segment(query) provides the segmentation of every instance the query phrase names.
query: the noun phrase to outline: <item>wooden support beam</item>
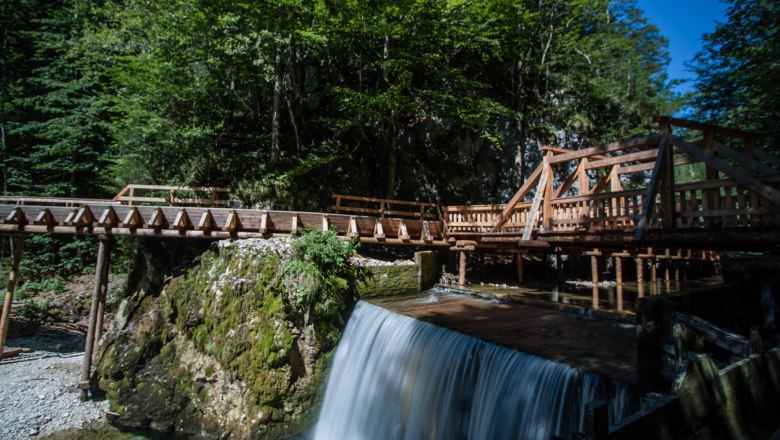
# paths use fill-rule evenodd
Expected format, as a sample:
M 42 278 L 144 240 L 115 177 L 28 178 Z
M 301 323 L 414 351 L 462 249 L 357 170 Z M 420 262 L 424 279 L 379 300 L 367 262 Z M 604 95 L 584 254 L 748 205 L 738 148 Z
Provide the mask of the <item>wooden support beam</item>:
M 578 169 L 578 177 L 579 191 L 579 195 L 582 196 L 586 195 L 590 193 L 590 181 L 589 177 L 587 173 L 587 167 L 589 160 L 586 156 L 580 159 L 580 163 Z
M 670 140 L 672 144 L 684 150 L 689 154 L 715 169 L 725 174 L 730 178 L 752 189 L 765 198 L 775 203 L 780 204 L 780 193 L 777 189 L 742 171 L 734 167 L 724 160 L 716 158 L 713 154 L 706 152 L 697 146 L 687 142 L 671 135 Z
M 291 216 L 291 222 L 290 231 L 291 235 L 294 235 L 298 233 L 299 215 L 296 213 Z
M 542 169 L 541 175 L 538 182 L 531 209 L 527 217 L 525 226 L 521 241 L 526 241 L 530 240 L 534 228 L 537 221 L 539 208 L 544 197 L 544 193 L 547 186 L 547 180 L 550 178 L 546 158 L 540 166 Z
M 665 157 L 668 151 L 666 139 L 659 145 L 659 153 L 656 157 L 656 161 L 643 203 L 643 210 L 640 217 L 634 239 L 638 241 L 644 240 L 655 206 L 655 201 L 662 175 L 663 166 L 665 161 Z
M 402 240 L 407 241 L 411 238 L 409 234 L 408 233 L 407 227 L 404 221 L 400 219 L 399 223 L 398 234 L 398 238 Z
M 38 214 L 33 222 L 34 225 L 53 226 L 58 225 L 51 211 L 47 207 Z
M 771 166 L 766 165 L 762 162 L 756 159 L 750 155 L 737 150 L 719 142 L 713 139 L 711 142 L 714 149 L 721 157 L 729 157 L 743 163 L 753 173 L 775 174 L 779 172 L 779 170 Z
M 464 287 L 466 284 L 467 257 L 467 256 L 465 251 L 459 251 L 459 271 L 458 282 L 460 287 Z
M 107 244 L 106 257 L 104 261 L 103 276 L 100 286 L 101 291 L 100 294 L 100 300 L 98 306 L 98 310 L 95 334 L 95 344 L 98 344 L 102 336 L 105 316 L 105 312 L 107 301 L 108 287 L 110 268 L 112 241 L 106 240 Z
M 98 226 L 106 228 L 110 228 L 119 226 L 120 222 L 117 214 L 113 207 L 109 207 L 103 211 L 97 223 Z
M 519 203 L 527 194 L 533 186 L 541 177 L 544 164 L 542 163 L 535 169 L 517 192 L 513 196 L 499 215 L 491 229 L 491 232 L 497 232 L 509 218 L 514 210 L 517 203 Z
M 95 217 L 91 210 L 87 205 L 78 209 L 75 215 L 71 221 L 71 226 L 86 227 L 91 227 L 93 222 L 95 222 Z
M 259 231 L 262 235 L 268 233 L 268 214 L 269 213 L 265 212 L 261 214 L 261 218 L 260 222 Z M 297 215 L 296 218 L 297 220 Z
M 177 213 L 174 222 L 173 226 L 180 231 L 182 231 L 193 228 L 193 225 L 187 212 L 185 209 L 180 209 Z
M 515 253 L 516 259 L 516 267 L 518 282 L 523 284 L 524 280 L 524 261 L 523 254 L 519 253 Z
M 5 348 L 10 320 L 10 317 L 16 284 L 18 280 L 19 270 L 19 266 L 24 246 L 25 236 L 17 236 L 15 245 L 14 245 L 12 266 L 8 276 L 8 282 L 6 288 L 6 292 L 3 304 L 2 313 L 0 316 L 0 356 L 5 353 Z
M 230 211 L 227 217 L 224 225 L 223 230 L 233 233 L 237 232 L 241 227 L 241 223 L 238 212 L 234 209 Z
M 721 328 L 701 318 L 684 312 L 676 311 L 672 315 L 674 319 L 691 329 L 708 341 L 726 350 L 735 355 L 746 358 L 749 354 L 749 343 L 748 339 L 740 335 Z
M 217 224 L 210 210 L 207 210 L 202 213 L 200 218 L 198 222 L 197 229 L 204 231 L 210 232 L 210 231 L 218 229 Z
M 146 225 L 147 227 L 158 230 L 168 227 L 168 221 L 164 213 L 161 208 L 157 208 L 153 211 L 152 215 Z
M 383 227 L 382 221 L 379 217 L 375 220 L 375 224 L 373 234 L 374 238 L 381 240 L 385 239 L 385 235 Z
M 553 220 L 554 222 L 552 205 L 553 197 L 553 186 L 554 176 L 552 166 L 548 163 L 553 154 L 552 152 L 548 152 L 543 163 L 546 163 L 547 171 L 547 177 L 544 189 L 542 216 L 542 227 L 545 232 L 552 232 L 553 228 Z
M 604 190 L 610 182 L 613 176 L 612 169 L 608 173 L 603 176 L 589 192 L 588 195 L 594 195 Z
M 5 217 L 4 223 L 22 226 L 26 225 L 28 222 L 23 210 L 20 208 L 14 208 L 9 215 Z
M 330 228 L 330 223 L 327 214 L 323 214 L 321 224 L 321 228 L 323 233 L 328 232 Z
M 619 151 L 630 148 L 641 148 L 656 145 L 661 141 L 661 136 L 655 135 L 634 138 L 615 142 L 601 146 L 572 151 L 573 152 L 554 156 L 550 162 L 551 164 L 555 164 L 592 156 L 605 153 Z
M 354 216 L 349 217 L 349 224 L 347 234 L 348 237 L 352 238 L 359 237 L 359 231 L 356 220 Z
M 108 250 L 108 241 L 102 238 L 99 242 L 95 281 L 91 303 L 87 333 L 85 341 L 85 350 L 82 367 L 81 376 L 81 380 L 77 386 L 82 390 L 81 397 L 82 402 L 89 398 L 89 389 L 90 385 L 92 360 L 95 343 L 96 326 L 102 285 Z
M 121 227 L 133 230 L 143 225 L 143 219 L 137 207 L 132 207 L 127 213 L 123 221 Z
M 428 221 L 423 221 L 422 223 L 422 227 L 421 240 L 427 243 L 432 241 L 432 238 L 430 230 L 430 226 Z
M 592 307 L 594 310 L 599 309 L 599 284 L 598 261 L 598 256 L 592 254 L 591 259 L 591 264 L 592 280 L 593 284 L 592 293 L 593 296 L 592 301 Z

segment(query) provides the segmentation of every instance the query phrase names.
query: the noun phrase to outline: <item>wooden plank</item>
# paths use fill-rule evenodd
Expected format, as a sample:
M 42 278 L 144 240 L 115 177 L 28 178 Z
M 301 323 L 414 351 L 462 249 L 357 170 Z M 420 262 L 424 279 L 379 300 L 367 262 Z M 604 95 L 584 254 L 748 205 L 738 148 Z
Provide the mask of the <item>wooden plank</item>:
M 547 184 L 549 166 L 546 160 L 539 166 L 543 169 L 542 170 L 536 190 L 532 205 L 525 227 L 522 237 L 522 241 L 529 241 L 534 227 L 537 220 L 538 212 L 539 208 L 544 197 L 544 191 Z M 491 231 L 494 232 L 495 228 Z
M 382 221 L 382 219 L 376 219 L 375 221 L 373 234 L 374 238 L 378 239 L 379 240 L 385 239 L 385 235 L 383 226 Z
M 552 152 L 548 152 L 545 158 L 548 178 L 546 180 L 543 198 L 542 217 L 542 225 L 545 231 L 552 230 L 553 224 L 553 211 L 552 207 L 553 195 L 553 186 L 554 176 L 552 167 L 549 164 L 549 160 L 552 156 Z
M 747 338 L 719 327 L 699 317 L 684 312 L 676 311 L 672 313 L 674 319 L 687 326 L 708 341 L 738 356 L 747 357 L 749 352 L 749 342 Z
M 360 234 L 359 231 L 356 220 L 354 216 L 349 217 L 349 225 L 347 233 L 348 238 L 349 237 L 359 237 Z
M 716 158 L 711 153 L 707 153 L 695 145 L 686 142 L 674 136 L 670 136 L 670 141 L 674 144 L 693 156 L 725 174 L 734 180 L 754 190 L 761 196 L 776 203 L 780 203 L 780 192 L 775 188 L 764 183 L 752 176 L 744 172 L 737 169 L 723 160 Z
M 406 241 L 410 239 L 406 225 L 402 219 L 399 224 L 398 234 L 398 238 L 402 240 Z
M 779 170 L 763 163 L 746 154 L 717 141 L 713 140 L 713 144 L 714 150 L 722 156 L 729 157 L 737 160 L 747 166 L 753 173 L 757 172 L 770 174 L 777 173 Z
M 49 209 L 45 208 L 38 214 L 33 222 L 36 225 L 40 225 L 53 226 L 57 224 L 56 220 L 55 220 L 53 215 Z
M 97 222 L 98 226 L 105 227 L 109 227 L 118 226 L 120 222 L 117 214 L 113 207 L 109 207 L 103 211 L 100 218 Z
M 153 212 L 149 220 L 146 224 L 146 226 L 154 229 L 158 229 L 167 228 L 168 222 L 163 210 L 160 208 L 156 208 Z
M 752 132 L 730 128 L 704 123 L 687 120 L 678 118 L 674 118 L 666 116 L 662 116 L 654 119 L 659 123 L 667 122 L 673 126 L 702 131 L 712 131 L 713 133 L 735 137 L 752 137 L 756 135 Z
M 669 149 L 665 148 L 668 141 L 664 140 L 659 147 L 659 153 L 656 157 L 656 161 L 644 201 L 642 213 L 637 225 L 637 229 L 634 237 L 635 241 L 639 241 L 644 240 L 651 217 L 654 210 L 655 200 L 657 194 L 663 166 L 666 154 Z
M 238 213 L 235 209 L 232 209 L 226 218 L 223 228 L 223 230 L 231 232 L 235 232 L 242 228 L 243 226 Z
M 210 210 L 206 210 L 206 211 L 202 213 L 198 222 L 197 229 L 204 231 L 211 231 L 219 228 Z
M 510 200 L 505 206 L 492 228 L 490 232 L 495 232 L 508 220 L 516 205 L 519 202 L 525 197 L 532 187 L 540 177 L 544 168 L 544 163 L 541 163 L 532 173 Z
M 138 208 L 134 207 L 129 209 L 124 219 L 121 224 L 122 227 L 133 229 L 143 225 L 143 219 Z
M 591 157 L 595 155 L 624 150 L 630 148 L 642 148 L 656 145 L 662 140 L 658 134 L 648 136 L 640 137 L 620 141 L 600 146 L 573 151 L 569 153 L 554 156 L 550 161 L 551 165 L 581 158 Z

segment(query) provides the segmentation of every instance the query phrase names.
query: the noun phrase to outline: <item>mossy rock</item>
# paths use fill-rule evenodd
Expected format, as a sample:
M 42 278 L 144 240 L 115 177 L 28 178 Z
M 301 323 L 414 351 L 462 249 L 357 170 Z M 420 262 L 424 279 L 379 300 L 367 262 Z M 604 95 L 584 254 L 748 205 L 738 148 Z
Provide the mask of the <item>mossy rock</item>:
M 100 383 L 118 416 L 115 423 L 126 428 L 150 428 L 160 432 L 182 434 L 199 438 L 284 438 L 301 431 L 310 422 L 323 375 L 324 360 L 340 335 L 345 319 L 309 321 L 284 286 L 282 278 L 284 258 L 268 246 L 235 245 L 220 245 L 220 250 L 205 252 L 197 267 L 168 281 L 158 296 L 136 294 L 122 308 L 126 315 L 118 319 L 123 325 L 110 331 L 100 353 L 98 368 Z M 335 279 L 329 285 L 344 285 Z M 230 390 L 226 398 L 223 388 Z

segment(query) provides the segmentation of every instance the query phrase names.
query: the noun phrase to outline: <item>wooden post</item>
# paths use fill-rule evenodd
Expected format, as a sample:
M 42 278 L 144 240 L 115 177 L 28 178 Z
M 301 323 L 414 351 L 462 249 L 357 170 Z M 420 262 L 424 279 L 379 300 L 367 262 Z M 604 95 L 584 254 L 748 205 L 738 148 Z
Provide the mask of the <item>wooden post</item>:
M 623 290 L 622 267 L 622 257 L 615 257 L 615 269 L 616 273 L 617 293 L 617 311 L 623 311 Z
M 77 387 L 82 390 L 81 399 L 83 402 L 89 398 L 89 388 L 91 373 L 92 359 L 94 348 L 96 326 L 102 283 L 104 277 L 103 273 L 106 266 L 106 258 L 108 246 L 106 238 L 101 238 L 99 241 L 98 255 L 97 259 L 95 283 L 91 302 L 89 322 L 85 343 L 84 357 L 82 366 L 81 379 Z
M 675 218 L 676 216 L 674 190 L 674 164 L 673 145 L 669 142 L 662 142 L 660 148 L 666 149 L 663 155 L 661 187 L 660 191 L 661 203 L 661 207 L 663 214 L 662 224 L 665 229 L 671 228 L 675 226 Z M 671 134 L 671 126 L 668 121 L 664 120 L 660 122 L 660 130 L 662 138 L 667 139 Z
M 580 159 L 581 164 L 578 170 L 579 194 L 580 196 L 584 196 L 590 193 L 589 178 L 587 172 L 585 168 L 587 166 L 588 158 L 584 157 L 585 158 Z
M 459 275 L 458 280 L 460 288 L 466 286 L 466 274 L 467 260 L 467 256 L 465 251 L 460 251 L 459 266 Z
M 112 242 L 107 240 L 107 254 L 104 260 L 103 276 L 101 282 L 101 291 L 96 324 L 95 339 L 96 343 L 101 339 L 103 330 L 105 311 L 107 299 L 108 285 L 110 269 L 111 253 Z
M 524 267 L 523 254 L 519 253 L 516 254 L 516 267 L 518 282 L 522 284 L 524 280 Z
M 591 258 L 592 280 L 593 284 L 593 308 L 594 310 L 599 308 L 599 289 L 598 285 L 599 281 L 598 272 L 598 258 L 596 255 L 592 255 Z
M 545 183 L 543 203 L 543 213 L 542 230 L 550 233 L 553 229 L 553 211 L 552 206 L 554 177 L 552 167 L 548 162 L 553 155 L 553 151 L 548 151 L 545 156 L 544 161 L 544 166 L 547 167 L 547 178 Z
M 0 318 L 0 359 L 4 352 L 10 320 L 10 316 L 16 283 L 18 278 L 20 260 L 22 255 L 25 238 L 24 236 L 18 236 L 14 247 L 13 256 L 12 267 L 9 275 L 7 289 Z
M 128 202 L 128 206 L 132 206 L 133 204 L 134 191 L 134 187 L 130 187 L 128 196 L 129 196 Z
M 585 425 L 585 438 L 592 440 L 606 440 L 609 436 L 609 422 L 608 403 L 603 401 L 593 401 L 586 404 Z

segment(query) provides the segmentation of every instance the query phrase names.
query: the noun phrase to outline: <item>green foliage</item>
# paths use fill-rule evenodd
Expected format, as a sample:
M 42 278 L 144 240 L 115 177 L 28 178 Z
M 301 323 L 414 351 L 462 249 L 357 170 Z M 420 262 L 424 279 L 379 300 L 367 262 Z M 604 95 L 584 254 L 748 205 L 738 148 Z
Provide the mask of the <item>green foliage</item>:
M 47 300 L 39 301 L 29 298 L 22 300 L 21 306 L 18 312 L 19 316 L 26 318 L 33 318 L 47 312 L 49 308 L 50 302 Z
M 322 319 L 333 319 L 344 305 L 355 298 L 358 283 L 364 278 L 362 271 L 350 264 L 350 260 L 359 244 L 358 240 L 342 241 L 338 239 L 334 229 L 324 232 L 317 230 L 303 233 L 292 241 L 293 251 L 291 260 L 286 263 L 283 270 L 283 281 L 292 304 L 301 312 L 315 315 L 307 317 L 307 322 Z
M 780 20 L 780 10 L 776 1 L 750 0 L 728 0 L 727 21 L 719 24 L 715 30 L 704 37 L 705 47 L 696 57 L 692 69 L 696 76 L 696 93 L 690 98 L 698 118 L 727 126 L 755 131 L 763 135 L 758 139 L 760 146 L 780 152 L 780 126 L 776 123 L 780 118 L 780 91 L 777 86 L 780 81 L 780 69 L 777 62 L 780 57 L 780 35 L 777 24 Z

